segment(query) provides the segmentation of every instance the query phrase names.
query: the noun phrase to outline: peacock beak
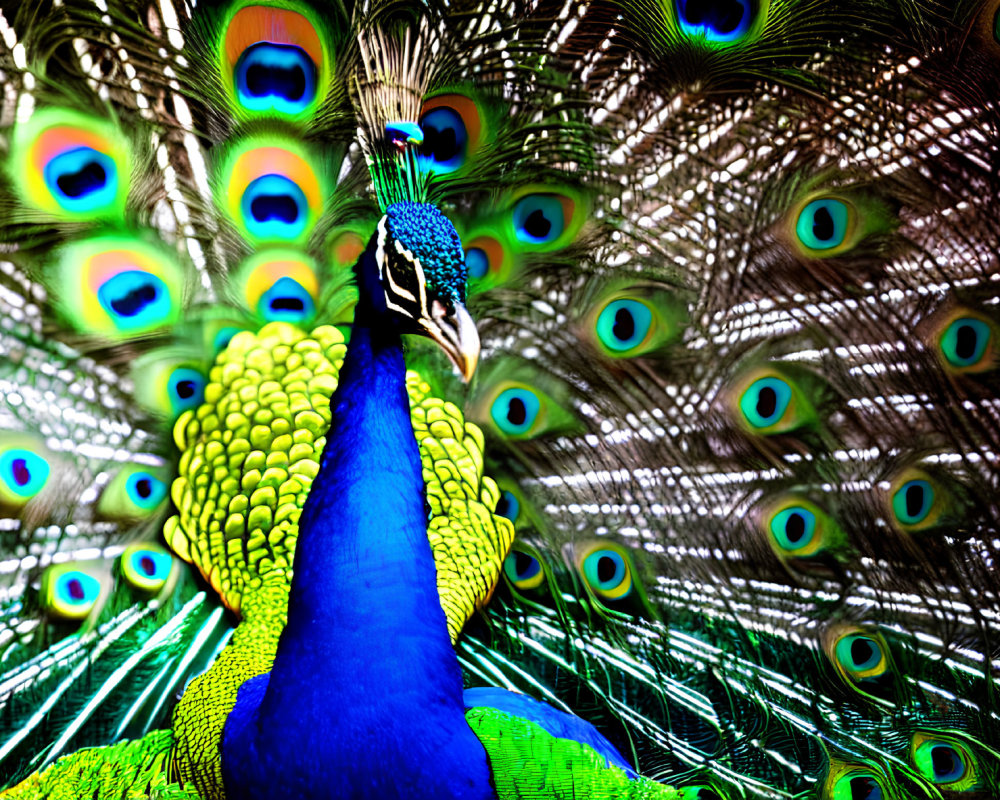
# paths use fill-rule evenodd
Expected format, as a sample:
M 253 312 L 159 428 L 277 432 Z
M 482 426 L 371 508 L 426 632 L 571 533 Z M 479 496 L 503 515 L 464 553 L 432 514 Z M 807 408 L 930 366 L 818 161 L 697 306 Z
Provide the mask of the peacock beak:
M 465 382 L 470 380 L 477 366 L 480 349 L 480 340 L 474 321 L 464 306 L 456 304 L 450 312 L 440 300 L 434 299 L 430 305 L 430 316 L 422 316 L 419 321 L 424 333 L 439 345 L 451 361 Z

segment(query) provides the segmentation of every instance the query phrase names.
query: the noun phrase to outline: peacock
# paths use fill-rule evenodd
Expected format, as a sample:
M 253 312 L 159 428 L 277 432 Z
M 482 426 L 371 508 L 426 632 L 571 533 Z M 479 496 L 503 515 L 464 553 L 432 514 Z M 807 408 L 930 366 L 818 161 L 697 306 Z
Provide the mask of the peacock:
M 1000 5 L 980 0 L 586 0 L 574 3 L 413 0 L 67 0 L 0 6 L 0 143 L 0 787 L 8 798 L 465 797 L 893 800 L 1000 796 L 998 362 L 1000 322 Z

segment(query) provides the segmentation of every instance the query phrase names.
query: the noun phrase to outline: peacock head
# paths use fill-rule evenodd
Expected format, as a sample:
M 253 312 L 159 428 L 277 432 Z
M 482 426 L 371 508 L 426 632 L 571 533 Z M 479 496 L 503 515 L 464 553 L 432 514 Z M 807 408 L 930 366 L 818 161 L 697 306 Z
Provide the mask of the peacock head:
M 459 236 L 452 223 L 434 205 L 412 202 L 399 202 L 388 206 L 375 234 L 375 258 L 387 309 L 400 321 L 402 331 L 427 336 L 439 345 L 466 381 L 473 375 L 477 364 L 480 344 L 475 324 L 464 306 L 467 274 L 464 253 Z

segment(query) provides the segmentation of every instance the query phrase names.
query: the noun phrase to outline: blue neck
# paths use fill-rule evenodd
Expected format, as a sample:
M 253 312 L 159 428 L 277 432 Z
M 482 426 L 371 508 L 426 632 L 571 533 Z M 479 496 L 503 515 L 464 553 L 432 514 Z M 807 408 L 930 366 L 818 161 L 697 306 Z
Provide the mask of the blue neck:
M 331 404 L 332 420 L 318 475 L 312 485 L 300 522 L 287 620 L 263 697 L 241 696 L 227 723 L 224 751 L 227 795 L 254 797 L 256 792 L 233 791 L 231 775 L 251 768 L 242 763 L 266 753 L 283 781 L 295 772 L 312 787 L 332 782 L 344 790 L 330 795 L 304 788 L 301 797 L 420 797 L 492 797 L 483 748 L 465 723 L 461 675 L 438 596 L 434 562 L 426 534 L 427 519 L 421 464 L 410 421 L 400 337 L 390 322 L 367 302 L 364 278 L 353 333 Z M 245 712 L 252 717 L 245 743 L 237 729 Z M 451 771 L 441 759 L 441 747 L 459 759 Z

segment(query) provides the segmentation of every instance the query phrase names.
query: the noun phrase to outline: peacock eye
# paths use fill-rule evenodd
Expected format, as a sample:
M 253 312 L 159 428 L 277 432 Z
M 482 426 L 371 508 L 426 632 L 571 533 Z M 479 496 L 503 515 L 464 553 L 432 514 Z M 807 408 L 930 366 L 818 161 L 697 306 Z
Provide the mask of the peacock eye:
M 244 294 L 248 305 L 262 322 L 280 321 L 304 325 L 311 321 L 315 315 L 319 286 L 314 265 L 303 256 L 293 251 L 264 251 L 248 261 L 241 271 L 245 277 Z
M 166 497 L 166 484 L 148 472 L 137 472 L 128 477 L 126 489 L 129 499 L 137 506 L 144 509 L 153 509 Z
M 298 46 L 260 42 L 245 49 L 236 64 L 235 82 L 238 101 L 244 109 L 255 112 L 275 112 L 280 114 L 295 115 L 305 111 L 316 98 L 318 69 L 306 52 Z
M 596 543 L 581 550 L 577 555 L 578 567 L 589 589 L 602 600 L 620 600 L 629 596 L 633 587 L 632 571 L 629 559 L 621 549 L 601 543 Z
M 950 737 L 930 732 L 916 732 L 911 743 L 911 759 L 923 778 L 947 791 L 968 791 L 980 788 L 979 770 L 975 758 L 969 750 Z
M 255 179 L 247 186 L 241 201 L 241 211 L 249 232 L 254 237 L 259 239 L 292 240 L 299 238 L 304 232 L 308 218 L 308 207 L 305 195 L 293 181 L 283 175 L 269 174 Z
M 172 556 L 162 548 L 151 544 L 140 544 L 127 547 L 121 557 L 120 564 L 123 575 L 130 585 L 137 589 L 148 592 L 156 592 L 163 588 L 175 567 L 175 562 Z
M 807 424 L 808 411 L 812 409 L 800 395 L 792 383 L 781 377 L 770 375 L 752 381 L 739 396 L 738 405 L 742 419 L 751 432 L 769 435 L 790 432 Z
M 466 249 L 465 256 L 465 262 L 468 275 L 468 278 L 477 280 L 483 278 L 489 273 L 490 265 L 489 258 L 485 250 L 480 247 L 471 247 Z
M 898 522 L 905 526 L 912 526 L 917 525 L 926 520 L 934 505 L 935 493 L 933 488 L 927 480 L 908 480 L 893 493 L 892 502 L 893 513 Z
M 513 386 L 502 391 L 493 402 L 490 409 L 492 419 L 501 432 L 511 437 L 525 438 L 531 434 L 542 408 L 541 398 L 534 390 L 521 386 Z
M 419 121 L 424 139 L 419 149 L 421 166 L 426 170 L 440 174 L 447 174 L 460 169 L 467 164 L 472 154 L 480 147 L 485 132 L 483 116 L 476 101 L 467 96 L 455 94 L 443 94 L 425 100 Z
M 980 372 L 994 368 L 996 360 L 994 344 L 995 339 L 993 327 L 984 320 L 973 316 L 965 315 L 953 319 L 946 325 L 938 338 L 938 344 L 946 366 L 954 372 L 965 373 Z
M 318 175 L 301 145 L 287 140 L 287 148 L 261 144 L 262 138 L 243 140 L 228 156 L 221 168 L 223 178 L 217 185 L 216 202 L 227 211 L 246 239 L 256 243 L 268 241 L 301 242 L 307 239 L 322 208 L 324 193 Z
M 848 635 L 839 640 L 836 646 L 836 653 L 838 661 L 844 668 L 854 674 L 860 675 L 871 671 L 878 667 L 883 661 L 883 655 L 880 644 L 874 639 L 861 635 Z
M 675 7 L 681 31 L 689 37 L 702 37 L 709 42 L 718 43 L 729 43 L 741 39 L 749 30 L 754 20 L 757 10 L 752 0 L 675 0 Z
M 96 335 L 116 337 L 147 332 L 173 323 L 180 314 L 183 275 L 178 266 L 164 253 L 141 241 L 112 236 L 101 236 L 75 242 L 60 250 L 57 279 L 64 289 L 59 296 L 59 303 L 64 313 L 78 329 Z
M 22 504 L 42 491 L 48 481 L 51 471 L 50 463 L 39 454 L 29 449 L 21 447 L 11 447 L 0 452 L 0 501 L 16 506 Z
M 880 779 L 870 772 L 853 771 L 838 779 L 834 785 L 832 796 L 832 800 L 884 800 L 884 791 Z
M 520 511 L 520 504 L 515 494 L 508 490 L 502 490 L 495 511 L 497 515 L 507 518 L 512 522 L 516 522 Z
M 809 548 L 816 536 L 817 518 L 814 512 L 803 506 L 793 506 L 777 512 L 771 519 L 769 527 L 775 543 L 780 549 L 796 554 Z
M 171 416 L 176 417 L 188 409 L 197 408 L 204 400 L 206 380 L 201 372 L 191 367 L 182 366 L 174 369 L 170 372 L 167 381 L 167 395 L 171 411 Z
M 484 235 L 478 235 L 468 241 L 465 252 L 469 280 L 480 282 L 479 289 L 489 288 L 506 280 L 510 273 L 512 261 L 508 250 L 496 237 Z
M 118 177 L 116 164 L 110 156 L 88 147 L 77 147 L 53 158 L 44 166 L 43 173 L 47 186 L 62 208 L 69 212 L 89 212 L 107 207 L 113 203 L 118 193 Z
M 881 637 L 873 633 L 867 633 L 861 628 L 841 628 L 826 646 L 838 671 L 844 679 L 852 683 L 870 683 L 879 679 L 886 675 L 889 669 L 890 663 L 885 644 Z
M 835 198 L 821 198 L 809 202 L 799 214 L 796 226 L 796 233 L 802 246 L 809 250 L 818 251 L 822 254 L 834 254 L 826 252 L 843 246 L 854 226 L 854 209 L 843 201 Z
M 516 589 L 524 591 L 536 589 L 542 585 L 545 576 L 540 561 L 534 556 L 519 549 L 513 549 L 504 560 L 504 574 L 510 582 Z
M 932 473 L 922 469 L 910 468 L 895 477 L 890 486 L 887 500 L 893 519 L 898 527 L 909 533 L 919 533 L 933 530 L 951 521 L 962 518 L 965 509 L 964 494 L 960 485 L 947 475 L 936 471 Z
M 71 564 L 63 564 L 49 567 L 42 576 L 41 602 L 44 609 L 52 615 L 69 620 L 80 620 L 88 616 L 102 595 L 103 585 L 97 577 Z
M 653 327 L 654 315 L 651 307 L 639 300 L 621 298 L 608 303 L 598 316 L 596 326 L 597 335 L 600 342 L 614 355 L 628 355 L 641 348 Z
M 115 275 L 99 286 L 97 293 L 98 300 L 108 315 L 114 319 L 119 330 L 126 331 L 141 330 L 160 325 L 171 314 L 172 302 L 165 283 L 156 275 L 136 270 L 126 270 Z
M 225 35 L 220 41 L 219 57 L 225 83 L 236 108 L 248 115 L 275 115 L 300 119 L 316 111 L 329 84 L 328 50 L 317 26 L 309 15 L 277 6 L 245 5 L 237 9 L 224 27 Z
M 453 172 L 465 164 L 469 139 L 465 124 L 460 114 L 451 108 L 440 106 L 425 113 L 420 119 L 419 123 L 424 135 L 424 141 L 420 148 L 421 162 L 425 169 L 439 173 Z
M 123 213 L 129 190 L 130 153 L 127 141 L 114 126 L 100 119 L 57 108 L 36 110 L 30 120 L 19 123 L 14 130 L 8 160 L 10 177 L 19 188 L 24 201 L 48 213 L 79 220 L 119 216 Z
M 570 200 L 560 195 L 548 194 L 533 194 L 522 198 L 515 205 L 512 214 L 515 237 L 522 243 L 534 245 L 545 245 L 557 241 L 567 228 L 567 222 L 572 216 L 572 207 L 567 212 L 566 203 Z
M 167 492 L 167 485 L 157 473 L 132 465 L 123 467 L 111 480 L 103 491 L 97 505 L 98 514 L 103 518 L 124 519 L 141 519 L 156 511 L 166 498 Z

